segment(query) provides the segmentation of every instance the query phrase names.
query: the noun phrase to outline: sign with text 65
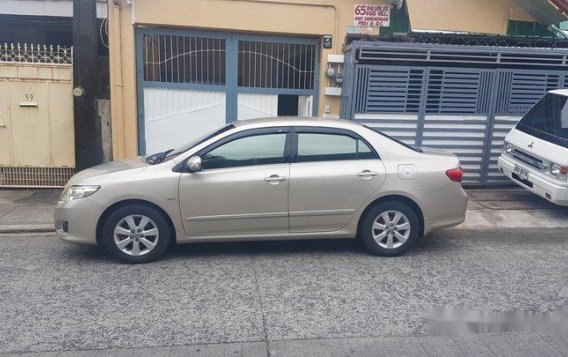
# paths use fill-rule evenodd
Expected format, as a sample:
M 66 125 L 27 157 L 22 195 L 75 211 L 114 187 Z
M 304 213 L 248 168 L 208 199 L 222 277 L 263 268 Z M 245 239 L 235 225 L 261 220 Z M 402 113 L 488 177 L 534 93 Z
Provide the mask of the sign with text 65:
M 385 5 L 356 4 L 354 7 L 353 18 L 353 22 L 354 26 L 361 27 L 386 27 L 390 26 L 390 17 L 391 5 Z

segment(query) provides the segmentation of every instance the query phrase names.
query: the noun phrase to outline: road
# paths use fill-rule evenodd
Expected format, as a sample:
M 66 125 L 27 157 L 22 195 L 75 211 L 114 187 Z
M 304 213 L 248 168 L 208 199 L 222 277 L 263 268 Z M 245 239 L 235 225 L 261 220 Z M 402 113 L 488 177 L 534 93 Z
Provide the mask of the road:
M 553 311 L 568 305 L 568 235 L 565 230 L 545 230 L 460 231 L 448 230 L 434 233 L 423 239 L 411 253 L 399 258 L 383 258 L 370 256 L 353 240 L 285 242 L 201 244 L 181 246 L 160 262 L 144 265 L 124 265 L 112 260 L 98 247 L 72 245 L 57 240 L 53 234 L 0 235 L 0 352 L 30 352 L 123 349 L 131 348 L 206 344 L 252 343 L 244 347 L 265 351 L 265 340 L 274 346 L 290 341 L 333 341 L 337 339 L 399 338 L 427 334 L 426 318 L 432 306 L 447 307 L 465 306 L 473 310 L 502 312 Z M 567 342 L 548 348 L 551 355 L 568 353 Z

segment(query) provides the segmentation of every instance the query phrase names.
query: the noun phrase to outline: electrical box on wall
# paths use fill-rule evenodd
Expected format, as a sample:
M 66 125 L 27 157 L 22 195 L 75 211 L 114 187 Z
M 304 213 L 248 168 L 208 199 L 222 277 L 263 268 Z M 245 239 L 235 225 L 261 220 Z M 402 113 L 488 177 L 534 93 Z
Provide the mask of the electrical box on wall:
M 325 90 L 325 95 L 330 96 L 341 96 L 342 90 L 341 92 L 341 87 L 326 87 Z
M 328 63 L 333 64 L 343 64 L 344 62 L 344 55 L 329 54 L 328 57 Z
M 341 96 L 341 85 L 343 84 L 344 78 L 342 71 L 343 71 L 344 55 L 330 54 L 327 56 L 328 67 L 326 71 L 326 75 L 330 81 L 330 86 L 327 87 L 326 87 L 324 92 L 326 96 Z M 331 86 L 334 84 L 336 86 Z
M 333 46 L 333 39 L 332 35 L 324 35 L 323 38 L 323 48 L 326 49 L 331 49 Z

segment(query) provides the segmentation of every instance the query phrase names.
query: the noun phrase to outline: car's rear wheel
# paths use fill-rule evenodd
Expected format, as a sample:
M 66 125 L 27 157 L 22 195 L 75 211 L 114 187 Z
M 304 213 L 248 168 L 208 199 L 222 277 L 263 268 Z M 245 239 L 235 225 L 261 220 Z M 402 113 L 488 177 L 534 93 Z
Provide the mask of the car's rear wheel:
M 171 233 L 167 221 L 159 211 L 151 207 L 143 205 L 128 205 L 117 209 L 108 216 L 104 224 L 103 231 L 103 242 L 105 247 L 111 255 L 126 263 L 144 263 L 156 260 L 161 257 L 166 250 L 171 240 Z
M 359 231 L 360 237 L 366 248 L 374 254 L 384 256 L 398 256 L 407 252 L 416 242 L 419 236 L 419 221 L 417 216 L 413 209 L 405 203 L 396 201 L 387 201 L 379 204 L 369 210 L 364 217 Z

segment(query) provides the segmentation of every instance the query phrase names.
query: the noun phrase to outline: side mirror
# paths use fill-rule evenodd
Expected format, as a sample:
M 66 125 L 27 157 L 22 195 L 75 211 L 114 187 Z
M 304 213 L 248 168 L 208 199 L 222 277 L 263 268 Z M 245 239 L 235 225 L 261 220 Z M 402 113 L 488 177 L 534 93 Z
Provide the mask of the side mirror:
M 201 170 L 202 168 L 202 161 L 201 157 L 197 156 L 193 156 L 189 158 L 186 165 L 187 169 L 191 172 L 197 172 Z

